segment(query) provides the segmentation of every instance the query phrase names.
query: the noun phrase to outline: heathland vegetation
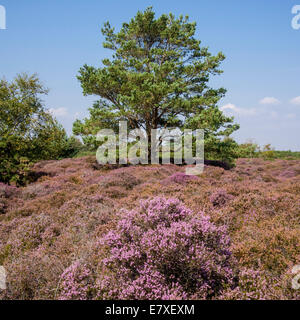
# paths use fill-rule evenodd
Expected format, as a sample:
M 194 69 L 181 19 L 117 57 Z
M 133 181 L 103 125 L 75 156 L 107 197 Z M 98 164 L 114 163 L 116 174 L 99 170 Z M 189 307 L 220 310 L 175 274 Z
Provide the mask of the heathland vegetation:
M 209 85 L 211 76 L 221 74 L 220 65 L 225 57 L 221 52 L 214 56 L 195 37 L 196 25 L 184 17 L 175 18 L 172 14 L 155 18 L 152 8 L 139 13 L 117 33 L 107 22 L 103 27 L 104 47 L 113 51 L 112 58 L 103 60 L 103 67 L 99 68 L 85 65 L 80 69 L 78 77 L 85 95 L 96 95 L 100 98 L 90 109 L 89 117 L 73 124 L 73 136 L 68 137 L 64 129 L 46 108 L 43 97 L 48 91 L 36 75 L 21 74 L 10 82 L 4 79 L 0 81 L 0 266 L 4 266 L 7 272 L 7 289 L 0 291 L 0 299 L 269 299 L 300 299 L 300 291 L 292 288 L 293 267 L 300 264 L 300 197 L 300 152 L 276 151 L 269 145 L 261 147 L 251 142 L 238 145 L 230 135 L 240 127 L 219 109 L 218 103 L 227 91 L 223 88 L 214 89 Z M 98 165 L 95 155 L 99 144 L 95 136 L 100 129 L 111 129 L 118 134 L 119 121 L 127 121 L 129 130 L 141 129 L 148 133 L 153 129 L 172 127 L 183 129 L 204 129 L 206 165 L 203 174 L 192 176 L 185 174 L 186 165 Z
M 46 161 L 35 164 L 33 171 L 41 178 L 25 187 L 19 188 L 0 184 L 0 264 L 6 267 L 8 289 L 0 293 L 3 299 L 170 299 L 300 299 L 299 290 L 292 289 L 292 268 L 300 262 L 299 243 L 300 239 L 299 224 L 300 160 L 238 159 L 235 169 L 227 170 L 216 167 L 206 166 L 203 174 L 199 176 L 185 176 L 184 167 L 173 165 L 152 165 L 117 168 L 111 167 L 97 167 L 94 156 L 82 158 Z

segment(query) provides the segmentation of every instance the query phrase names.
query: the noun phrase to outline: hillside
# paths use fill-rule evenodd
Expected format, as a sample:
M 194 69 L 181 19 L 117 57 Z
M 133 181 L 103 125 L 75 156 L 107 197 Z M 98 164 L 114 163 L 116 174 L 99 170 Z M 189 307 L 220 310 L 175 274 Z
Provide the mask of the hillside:
M 59 161 L 46 161 L 35 164 L 33 175 L 36 181 L 23 188 L 15 188 L 0 184 L 0 262 L 7 270 L 8 291 L 2 293 L 2 298 L 15 299 L 95 299 L 110 298 L 108 293 L 103 293 L 104 277 L 111 272 L 111 280 L 115 271 L 102 261 L 112 260 L 113 250 L 109 251 L 103 243 L 109 231 L 118 231 L 120 219 L 129 212 L 143 212 L 146 208 L 137 209 L 141 200 L 154 199 L 163 205 L 165 200 L 172 198 L 173 203 L 180 200 L 193 218 L 210 216 L 210 229 L 226 226 L 231 240 L 229 244 L 232 278 L 221 290 L 217 285 L 216 279 L 209 283 L 210 292 L 187 288 L 171 291 L 170 298 L 255 299 L 300 299 L 300 292 L 291 288 L 292 268 L 300 262 L 300 160 L 285 160 L 265 161 L 261 159 L 238 159 L 236 168 L 228 170 L 216 167 L 206 166 L 203 174 L 198 177 L 184 176 L 184 167 L 172 165 L 113 168 L 96 166 L 94 157 L 84 157 L 77 159 L 66 159 Z M 131 294 L 115 290 L 111 295 L 130 298 L 135 294 L 139 299 L 144 297 L 135 287 Z M 155 282 L 151 288 L 155 291 L 159 284 Z M 220 272 L 225 279 L 229 271 Z M 148 292 L 145 297 L 154 297 Z M 210 273 L 209 280 L 214 276 Z

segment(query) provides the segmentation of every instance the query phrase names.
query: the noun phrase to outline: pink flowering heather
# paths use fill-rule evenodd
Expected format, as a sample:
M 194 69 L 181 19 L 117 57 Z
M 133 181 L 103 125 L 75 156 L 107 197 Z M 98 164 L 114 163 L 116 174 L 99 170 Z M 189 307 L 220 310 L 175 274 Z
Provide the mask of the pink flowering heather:
M 210 197 L 210 202 L 216 207 L 220 207 L 226 204 L 228 201 L 233 199 L 233 196 L 229 194 L 224 190 L 220 189 L 213 193 Z
M 8 200 L 12 198 L 18 194 L 18 188 L 14 187 L 15 186 L 10 186 L 0 182 L 0 214 L 4 214 L 6 212 L 8 205 Z
M 62 290 L 61 291 L 60 300 L 87 300 L 91 291 L 91 284 L 89 283 L 90 275 L 90 270 L 84 265 L 80 264 L 80 262 L 75 262 L 69 267 L 65 270 L 61 276 L 61 286 Z
M 111 277 L 107 276 L 103 279 L 104 283 L 102 287 L 104 298 L 133 299 L 167 299 L 210 298 L 218 295 L 224 286 L 231 285 L 233 281 L 233 275 L 231 255 L 229 248 L 229 238 L 224 227 L 218 227 L 211 223 L 208 217 L 201 213 L 195 216 L 179 201 L 175 199 L 156 198 L 152 200 L 142 201 L 139 209 L 127 212 L 119 221 L 115 230 L 108 232 L 100 242 L 109 251 L 109 255 L 103 262 L 105 266 L 111 273 Z
M 0 182 L 0 197 L 6 198 L 10 198 L 18 194 L 19 191 L 17 187 L 11 186 Z
M 125 167 L 125 172 L 122 168 L 114 171 L 110 174 L 108 174 L 102 177 L 100 181 L 100 185 L 105 188 L 112 187 L 122 187 L 128 190 L 130 190 L 135 186 L 139 184 L 140 184 L 140 180 L 131 174 L 127 172 L 128 170 L 127 171 Z
M 118 167 L 105 168 L 101 166 L 95 168 L 95 156 L 81 158 L 38 162 L 33 168 L 37 180 L 20 189 L 0 183 L 0 264 L 7 270 L 7 291 L 0 291 L 0 299 L 47 299 L 159 299 L 279 299 L 300 300 L 300 290 L 295 290 L 290 286 L 295 275 L 291 271 L 295 265 L 300 265 L 300 241 L 299 222 L 300 192 L 300 160 L 287 160 L 239 159 L 235 168 L 231 170 L 206 165 L 202 175 L 195 178 L 184 175 L 185 166 L 161 165 Z M 231 242 L 229 251 L 229 239 L 222 225 L 226 225 Z M 210 218 L 197 212 L 203 210 Z M 185 205 L 173 198 L 181 200 Z
M 171 183 L 184 184 L 184 185 L 188 183 L 193 180 L 196 180 L 197 178 L 196 176 L 186 175 L 186 174 L 182 172 L 179 172 L 175 173 L 169 177 L 163 180 L 162 183 L 163 184 L 167 185 Z

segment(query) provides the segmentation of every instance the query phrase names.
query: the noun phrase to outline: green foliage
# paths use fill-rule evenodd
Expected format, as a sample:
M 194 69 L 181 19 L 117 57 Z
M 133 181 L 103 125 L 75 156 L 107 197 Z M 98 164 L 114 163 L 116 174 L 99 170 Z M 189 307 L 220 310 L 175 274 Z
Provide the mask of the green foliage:
M 239 158 L 262 158 L 266 160 L 282 159 L 285 160 L 296 160 L 300 159 L 300 152 L 293 152 L 289 150 L 287 151 L 279 151 L 272 148 L 270 144 L 268 144 L 262 147 L 256 144 L 251 142 L 246 142 L 248 143 L 241 144 L 238 146 L 237 153 Z
M 259 156 L 266 160 L 271 160 L 275 159 L 275 152 L 274 148 L 272 148 L 270 144 L 266 144 L 268 145 L 265 145 L 261 151 L 259 152 Z
M 238 145 L 232 138 L 226 137 L 222 140 L 215 137 L 209 137 L 211 138 L 205 140 L 205 157 L 208 159 L 219 160 L 223 162 L 225 162 L 231 167 L 235 166 L 234 159 L 238 158 Z
M 65 145 L 60 156 L 62 158 L 72 158 L 76 156 L 82 151 L 83 151 L 84 147 L 80 140 L 77 138 L 73 136 L 70 137 L 65 140 Z
M 57 159 L 61 154 L 66 142 L 66 134 L 64 130 L 43 106 L 43 102 L 40 97 L 48 92 L 43 86 L 36 75 L 24 75 L 19 75 L 11 82 L 4 80 L 0 80 L 0 181 L 7 183 L 12 182 L 16 184 L 24 184 L 32 163 L 38 160 L 45 159 Z
M 96 156 L 96 151 L 91 151 L 87 150 L 86 151 L 84 147 L 83 150 L 78 152 L 74 157 L 75 158 L 80 158 L 84 157 L 91 156 L 95 158 Z
M 238 147 L 238 157 L 241 158 L 254 158 L 258 157 L 258 153 L 259 147 L 257 144 L 251 142 L 247 142 L 243 144 L 240 144 Z
M 275 150 L 274 153 L 274 157 L 277 159 L 294 160 L 299 160 L 300 158 L 300 152 L 293 152 L 289 150 L 287 151 L 279 151 Z
M 234 142 L 227 137 L 240 127 L 233 123 L 233 118 L 227 117 L 217 108 L 217 103 L 227 93 L 224 88 L 214 89 L 209 86 L 210 76 L 222 74 L 219 67 L 225 56 L 220 52 L 214 56 L 195 38 L 196 24 L 189 22 L 189 18 L 181 16 L 177 18 L 172 14 L 164 14 L 156 19 L 152 8 L 148 8 L 144 12 L 140 12 L 128 23 L 123 23 L 121 30 L 117 33 L 108 21 L 101 30 L 105 38 L 104 47 L 113 51 L 112 59 L 104 59 L 102 68 L 85 65 L 80 69 L 78 78 L 81 83 L 84 95 L 97 95 L 101 98 L 89 109 L 90 117 L 74 123 L 73 133 L 82 137 L 84 144 L 93 149 L 98 148 L 95 136 L 100 129 L 109 128 L 118 131 L 118 124 L 120 120 L 128 121 L 129 129 L 142 128 L 150 138 L 151 129 L 179 127 L 179 128 L 204 129 L 209 148 L 210 155 L 214 155 L 218 152 L 224 152 L 217 158 L 230 158 L 235 157 L 233 150 Z M 151 141 L 149 139 L 149 151 Z

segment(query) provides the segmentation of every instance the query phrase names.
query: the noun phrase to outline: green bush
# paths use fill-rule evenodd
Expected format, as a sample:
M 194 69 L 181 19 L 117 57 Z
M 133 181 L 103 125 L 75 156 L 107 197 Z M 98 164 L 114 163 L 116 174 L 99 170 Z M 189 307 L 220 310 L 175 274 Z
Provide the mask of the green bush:
M 262 151 L 259 152 L 259 156 L 263 158 L 265 160 L 272 160 L 276 158 L 276 156 L 274 148 L 272 148 L 270 144 L 268 144 L 263 147 Z
M 216 160 L 227 163 L 229 167 L 234 167 L 235 165 L 235 159 L 239 157 L 238 149 L 239 147 L 237 143 L 232 139 L 228 137 L 222 140 L 214 137 L 209 137 L 211 138 L 205 139 L 204 149 L 205 153 L 204 155 L 206 160 Z
M 66 133 L 62 126 L 57 122 L 45 108 L 42 101 L 41 96 L 47 94 L 48 90 L 42 85 L 37 75 L 31 75 L 23 74 L 17 76 L 11 83 L 4 79 L 0 81 L 0 181 L 20 185 L 25 183 L 31 164 L 39 160 L 56 159 L 60 157 L 65 150 L 66 146 Z
M 238 147 L 238 157 L 241 158 L 256 158 L 258 155 L 257 151 L 258 153 L 259 148 L 257 144 L 250 142 L 246 142 L 248 143 L 240 144 Z
M 67 138 L 63 149 L 61 155 L 62 158 L 72 158 L 76 156 L 84 150 L 84 146 L 83 145 L 79 139 L 73 136 Z

